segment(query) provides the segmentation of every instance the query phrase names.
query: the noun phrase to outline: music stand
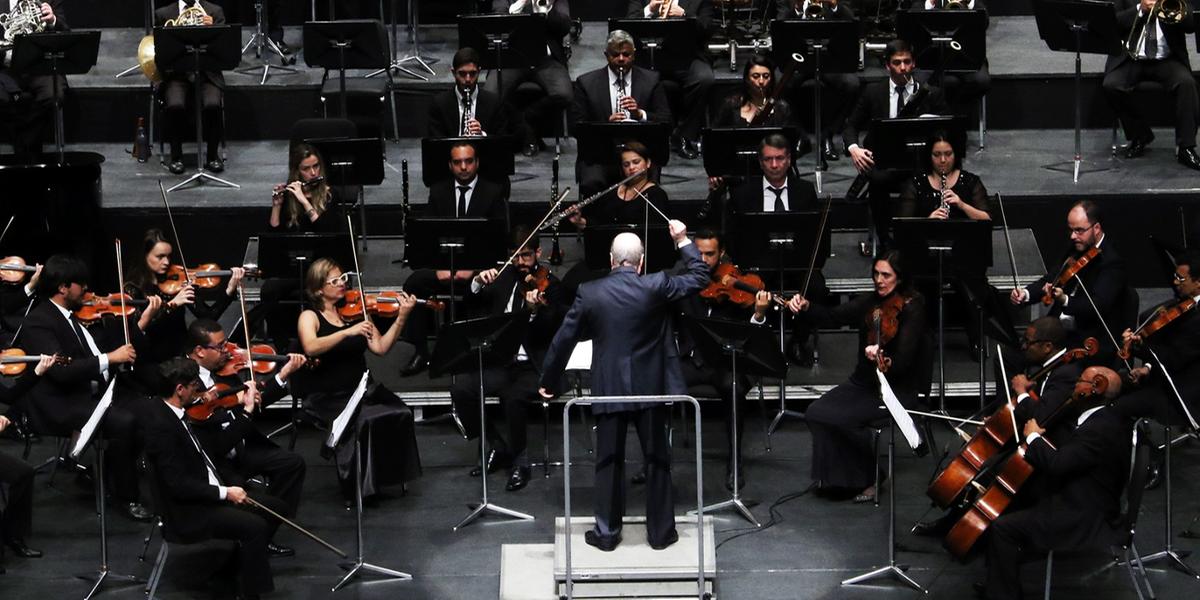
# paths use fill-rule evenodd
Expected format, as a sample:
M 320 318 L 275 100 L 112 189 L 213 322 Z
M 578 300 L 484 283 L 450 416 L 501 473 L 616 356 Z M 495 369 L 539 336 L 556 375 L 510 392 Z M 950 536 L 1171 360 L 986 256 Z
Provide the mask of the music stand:
M 433 138 L 422 138 L 421 145 L 422 182 L 428 187 L 452 177 L 448 164 L 451 150 L 454 146 L 466 143 L 475 148 L 478 167 L 479 177 L 493 181 L 504 181 L 515 173 L 515 162 L 512 150 L 514 137 L 506 135 L 496 136 L 480 136 Z
M 307 265 L 319 258 L 330 258 L 342 265 L 354 265 L 351 250 L 345 246 L 345 234 L 289 233 L 263 233 L 258 236 L 258 258 L 257 265 L 261 272 L 271 277 L 276 277 L 295 268 L 299 275 L 298 280 L 303 281 Z
M 945 72 L 974 72 L 980 69 L 986 60 L 986 33 L 988 22 L 987 11 L 980 9 L 965 10 L 901 11 L 897 13 L 897 37 L 908 41 L 914 48 L 913 57 L 917 64 L 936 63 L 935 76 L 938 85 L 943 86 Z
M 451 323 L 443 328 L 438 337 L 430 363 L 430 375 L 436 378 L 448 373 L 458 375 L 477 369 L 479 388 L 480 431 L 481 501 L 452 530 L 457 531 L 481 516 L 486 512 L 521 520 L 535 520 L 532 515 L 505 508 L 489 501 L 487 481 L 487 437 L 484 380 L 484 366 L 503 366 L 509 364 L 519 348 L 529 322 L 529 314 L 525 309 L 507 314 Z
M 732 189 L 730 178 L 747 179 L 761 175 L 761 168 L 759 162 L 759 146 L 766 136 L 778 132 L 788 138 L 790 148 L 796 148 L 800 138 L 798 130 L 791 126 L 781 128 L 755 127 L 704 128 L 701 132 L 702 145 L 705 149 L 703 156 L 704 166 L 707 176 L 724 178 L 727 189 Z M 722 231 L 726 230 L 725 223 L 728 211 L 721 209 L 720 227 Z M 707 200 L 701 212 L 707 215 L 709 206 Z
M 996 288 L 987 283 L 986 278 L 976 278 L 970 277 L 959 280 L 967 300 L 979 313 L 979 347 L 980 382 L 979 389 L 981 410 L 987 403 L 986 392 L 986 345 L 984 341 L 988 336 L 1011 348 L 1017 349 L 1020 343 L 1015 334 L 1015 329 L 1007 303 L 999 299 L 1001 295 Z
M 814 116 L 816 139 L 818 147 L 823 139 L 821 97 L 823 73 L 856 73 L 857 69 L 859 23 L 855 21 L 837 20 L 789 20 L 774 20 L 770 27 L 773 53 L 777 64 L 794 66 L 798 72 L 812 75 L 815 87 L 814 98 Z M 822 193 L 823 183 L 822 152 L 814 152 L 814 174 L 817 193 Z
M 635 39 L 635 64 L 644 68 L 660 72 L 687 69 L 691 63 L 696 51 L 697 29 L 695 17 L 671 18 L 662 19 L 609 19 L 608 31 L 624 30 Z
M 459 15 L 458 20 L 458 33 L 459 47 L 473 47 L 479 52 L 481 63 L 479 69 L 496 70 L 498 89 L 503 91 L 503 68 L 534 68 L 546 54 L 546 16 L 538 14 L 494 15 Z
M 503 254 L 505 245 L 503 228 L 491 220 L 482 218 L 425 217 L 410 219 L 405 236 L 404 261 L 414 270 L 419 268 L 449 270 L 452 274 L 458 270 L 491 268 L 497 264 L 497 257 Z M 449 319 L 455 322 L 455 279 L 451 275 L 450 286 Z
M 381 21 L 372 19 L 358 20 L 328 21 L 312 21 L 304 23 L 303 44 L 306 66 L 339 71 L 339 100 L 342 117 L 347 116 L 346 69 L 380 69 L 380 57 L 387 61 L 388 51 L 387 34 Z
M 428 81 L 428 78 L 404 66 L 404 62 L 415 61 L 432 74 L 433 72 L 419 53 L 419 43 L 416 37 L 417 33 L 416 12 L 418 7 L 411 0 L 408 4 L 409 16 L 408 22 L 412 25 L 405 27 L 410 29 L 416 54 L 407 56 L 403 60 L 399 58 L 399 39 L 398 30 L 399 12 L 397 4 L 398 0 L 391 0 L 390 36 L 391 40 L 391 61 L 389 66 L 370 73 L 365 77 L 369 78 L 388 72 L 395 71 L 423 81 Z M 380 0 L 381 17 L 382 19 L 382 0 Z M 429 59 L 430 62 L 436 62 L 436 59 Z
M 379 138 L 324 138 L 304 140 L 319 150 L 325 162 L 325 172 L 330 186 L 345 187 L 355 186 L 359 188 L 359 196 L 356 203 L 359 210 L 360 224 L 359 237 L 363 251 L 367 251 L 366 236 L 365 199 L 365 186 L 377 186 L 384 181 L 384 142 Z
M 241 25 L 213 25 L 200 27 L 165 27 L 159 26 L 154 28 L 155 62 L 160 72 L 175 71 L 187 71 L 193 74 L 193 81 L 200 82 L 202 72 L 233 70 L 240 62 Z M 194 182 L 200 185 L 210 182 L 234 188 L 241 188 L 237 184 L 206 172 L 203 167 L 204 146 L 202 116 L 202 92 L 200 84 L 193 84 L 196 143 L 196 173 L 166 191 L 173 192 Z
M 624 224 L 589 226 L 584 229 L 583 233 L 585 264 L 590 271 L 607 271 L 611 268 L 610 253 L 612 241 L 618 234 L 626 232 L 633 233 L 642 239 L 644 250 L 644 273 L 651 273 L 671 268 L 677 260 L 674 242 L 670 237 L 666 226 L 657 225 L 651 226 L 644 224 Z
M 1040 38 L 1045 41 L 1050 50 L 1075 52 L 1074 90 L 1075 100 L 1074 160 L 1045 165 L 1041 168 L 1056 171 L 1067 171 L 1066 165 L 1072 164 L 1073 183 L 1077 183 L 1081 173 L 1106 171 L 1110 168 L 1097 165 L 1083 166 L 1081 143 L 1082 115 L 1082 92 L 1081 53 L 1112 55 L 1121 50 L 1115 15 L 1112 3 L 1101 0 L 1035 0 L 1034 10 Z
M 17 36 L 12 53 L 12 71 L 30 75 L 49 75 L 53 82 L 55 142 L 59 166 L 64 164 L 64 134 L 62 96 L 59 76 L 88 73 L 96 63 L 100 39 L 100 31 L 78 31 L 74 32 L 50 32 Z
M 991 235 L 991 222 L 966 219 L 941 219 L 898 217 L 892 223 L 894 244 L 904 255 L 909 267 L 910 276 L 935 277 L 937 288 L 937 339 L 939 395 L 939 412 L 945 413 L 944 285 L 945 279 L 944 268 L 948 257 L 957 271 L 976 272 L 985 272 L 992 262 Z
M 730 432 L 734 484 L 731 497 L 727 500 L 703 507 L 703 512 L 708 513 L 730 508 L 739 513 L 756 527 L 761 526 L 740 497 L 739 479 L 740 457 L 737 422 L 738 375 L 739 355 L 742 359 L 742 372 L 748 375 L 785 379 L 788 366 L 782 352 L 776 345 L 770 328 L 749 323 L 709 317 L 692 317 L 685 315 L 683 321 L 695 341 L 696 347 L 706 364 L 715 366 L 724 362 L 727 355 L 732 376 L 731 423 Z
M 875 170 L 919 170 L 925 159 L 922 155 L 929 136 L 935 130 L 942 129 L 948 132 L 953 148 L 966 148 L 965 118 L 957 116 L 939 116 L 886 119 L 874 119 L 870 125 L 871 149 L 875 158 Z
M 265 85 L 272 68 L 287 73 L 296 73 L 297 69 L 287 65 L 295 64 L 295 55 L 287 56 L 275 41 L 268 36 L 269 27 L 267 14 L 264 10 L 264 0 L 254 0 L 254 5 L 256 20 L 254 32 L 240 51 L 243 55 L 253 46 L 255 57 L 259 64 L 236 70 L 237 73 L 251 74 L 262 68 L 261 85 Z M 270 63 L 269 57 L 263 55 L 265 50 L 273 52 L 280 58 L 281 64 L 276 66 Z
M 646 122 L 583 122 L 574 124 L 574 132 L 578 145 L 578 160 L 586 163 L 597 164 L 616 164 L 619 160 L 619 151 L 628 141 L 638 141 L 646 146 L 654 166 L 660 168 L 668 164 L 670 159 L 669 137 L 671 128 L 669 123 L 648 121 Z

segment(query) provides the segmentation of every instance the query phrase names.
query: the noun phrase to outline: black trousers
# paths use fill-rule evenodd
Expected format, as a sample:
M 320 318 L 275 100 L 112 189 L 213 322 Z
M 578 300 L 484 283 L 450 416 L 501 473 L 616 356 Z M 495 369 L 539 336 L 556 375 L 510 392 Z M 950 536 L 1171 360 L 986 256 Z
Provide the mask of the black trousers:
M 0 119 L 7 122 L 7 126 L 16 155 L 27 158 L 42 151 L 42 142 L 53 118 L 54 78 L 50 76 L 38 75 L 18 75 L 6 70 L 0 70 Z M 67 92 L 67 82 L 64 77 L 58 76 L 60 95 L 65 96 Z
M 483 385 L 485 396 L 494 394 L 499 397 L 508 425 L 508 438 L 507 442 L 499 435 L 493 419 L 489 418 L 486 425 L 488 443 L 491 448 L 512 454 L 514 466 L 529 467 L 529 460 L 527 450 L 527 411 L 530 404 L 541 401 L 538 392 L 539 374 L 531 361 L 517 361 L 505 367 L 485 367 L 483 374 Z M 480 435 L 479 391 L 479 376 L 475 371 L 457 376 L 451 388 L 451 398 L 469 439 L 474 439 Z
M 861 85 L 857 74 L 841 73 L 823 73 L 821 79 L 822 90 L 821 109 L 822 137 L 829 139 L 835 135 L 840 136 L 849 112 L 856 103 Z M 801 105 L 800 101 L 806 93 L 804 90 L 815 87 L 815 78 L 810 74 L 797 72 L 787 86 L 786 95 L 790 100 L 794 112 Z M 805 124 L 800 130 L 808 130 L 812 112 L 805 111 L 804 114 L 793 113 L 793 121 Z
M 715 80 L 711 64 L 706 59 L 694 58 L 686 69 L 662 70 L 661 75 L 664 80 L 676 82 L 682 89 L 683 96 L 680 114 L 676 116 L 675 134 L 687 140 L 698 141 L 701 128 L 705 125 L 711 89 Z
M 731 425 L 733 413 L 733 402 L 739 402 L 737 425 L 737 435 L 739 442 L 737 450 L 739 458 L 744 429 L 744 412 L 743 405 L 751 385 L 749 379 L 741 374 L 738 378 L 736 401 L 734 395 L 732 374 L 727 368 L 728 364 L 717 367 L 708 365 L 698 366 L 691 358 L 681 357 L 680 362 L 682 374 L 687 385 L 691 386 L 708 384 L 715 388 L 721 400 L 725 426 L 726 444 L 727 470 L 732 468 L 732 458 L 734 454 Z
M 986 533 L 987 582 L 986 597 L 990 600 L 1018 600 L 1022 598 L 1020 582 L 1020 567 L 1022 563 L 1054 550 L 1066 550 L 1097 545 L 1103 539 L 1107 526 L 1102 514 L 1065 503 L 1054 497 L 1048 497 L 1029 509 L 1005 513 L 994 521 Z
M 14 456 L 0 452 L 0 542 L 25 539 L 32 534 L 33 490 L 34 469 L 24 461 Z
M 632 422 L 637 431 L 647 472 L 646 493 L 647 538 L 651 544 L 660 545 L 666 541 L 675 528 L 670 449 L 667 437 L 667 423 L 670 415 L 664 405 L 646 409 L 596 414 L 596 458 L 594 499 L 595 503 L 596 533 L 606 538 L 618 535 L 622 529 L 625 510 L 625 444 L 628 425 Z
M 1104 75 L 1102 85 L 1105 95 L 1122 123 L 1127 140 L 1149 140 L 1153 134 L 1143 115 L 1143 107 L 1139 106 L 1133 95 L 1134 86 L 1141 81 L 1155 81 L 1163 85 L 1175 101 L 1175 145 L 1181 148 L 1195 147 L 1197 125 L 1200 120 L 1200 96 L 1197 91 L 1197 84 L 1190 70 L 1180 61 L 1168 58 L 1163 60 L 1126 60 Z
M 434 328 L 434 313 L 426 305 L 421 304 L 414 307 L 407 318 L 401 333 L 401 339 L 414 345 L 417 354 L 428 356 L 428 339 Z M 437 294 L 449 293 L 451 287 L 448 281 L 443 282 L 437 279 L 436 269 L 417 269 L 405 280 L 402 287 L 404 291 L 426 300 Z M 468 295 L 470 281 L 454 281 L 454 295 Z M 465 316 L 463 302 L 455 308 L 456 318 Z
M 189 132 L 190 121 L 188 107 L 194 94 L 192 84 L 183 78 L 165 80 L 162 85 L 162 94 L 166 116 L 166 134 L 172 159 L 178 159 L 182 154 L 183 140 Z M 205 78 L 200 84 L 203 135 L 206 145 L 207 161 L 217 157 L 219 144 L 222 137 L 222 89 Z
M 513 113 L 521 116 L 521 125 L 514 128 L 514 133 L 527 143 L 535 143 L 538 137 L 536 125 L 548 114 L 558 114 L 567 109 L 573 97 L 573 88 L 567 67 L 550 56 L 544 56 L 534 68 L 522 69 L 503 69 L 501 75 L 490 89 L 497 89 L 502 101 L 510 104 Z M 544 96 L 525 106 L 511 105 L 510 95 L 517 86 L 527 81 L 533 81 L 545 92 Z
M 124 406 L 112 405 L 108 410 L 101 425 L 101 432 L 105 445 L 105 470 L 107 490 L 115 500 L 126 503 L 137 502 L 139 498 L 139 485 L 136 464 L 142 449 L 142 435 L 134 412 L 135 408 L 126 401 Z M 84 423 L 80 423 L 77 428 L 82 427 Z
M 268 557 L 267 546 L 273 538 L 281 522 L 256 508 L 224 502 L 216 505 L 206 506 L 201 510 L 190 511 L 203 519 L 202 528 L 213 539 L 236 541 L 239 547 L 237 552 L 239 587 L 242 594 L 262 594 L 274 590 L 273 577 Z M 253 499 L 272 510 L 285 515 L 288 506 L 282 500 L 271 495 L 251 491 Z
M 1142 386 L 1122 395 L 1114 402 L 1114 406 L 1121 414 L 1130 419 L 1150 418 L 1161 424 L 1176 427 L 1188 426 L 1188 421 L 1180 405 L 1179 400 L 1165 382 L 1150 381 Z M 1178 377 L 1175 381 L 1183 400 L 1188 401 L 1187 408 L 1194 418 L 1200 420 L 1200 402 L 1196 402 L 1197 394 L 1196 385 Z
M 828 487 L 862 490 L 875 483 L 876 452 L 871 442 L 871 435 L 868 425 L 887 417 L 877 390 L 851 380 L 837 386 L 812 403 L 805 414 L 813 440 L 812 479 Z
M 306 473 L 306 464 L 302 457 L 295 453 L 271 444 L 253 443 L 239 449 L 234 461 L 240 474 L 246 478 L 260 474 L 268 477 L 270 494 L 281 500 L 288 509 L 281 513 L 292 518 L 297 514 Z

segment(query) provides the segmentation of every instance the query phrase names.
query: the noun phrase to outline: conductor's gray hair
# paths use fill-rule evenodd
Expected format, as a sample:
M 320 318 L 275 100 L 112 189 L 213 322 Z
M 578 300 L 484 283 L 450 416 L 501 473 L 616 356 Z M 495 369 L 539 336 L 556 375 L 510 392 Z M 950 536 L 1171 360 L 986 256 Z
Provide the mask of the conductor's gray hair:
M 636 234 L 628 232 L 623 232 L 614 237 L 610 249 L 610 262 L 613 267 L 625 265 L 636 267 L 640 265 L 642 259 L 644 254 L 644 248 L 641 240 Z

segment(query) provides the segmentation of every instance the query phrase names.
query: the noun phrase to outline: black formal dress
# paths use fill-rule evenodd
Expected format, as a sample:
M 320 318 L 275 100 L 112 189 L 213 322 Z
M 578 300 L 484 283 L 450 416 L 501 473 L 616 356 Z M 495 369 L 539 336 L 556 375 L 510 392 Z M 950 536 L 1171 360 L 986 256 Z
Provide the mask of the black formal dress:
M 866 358 L 863 350 L 868 344 L 868 336 L 874 329 L 870 316 L 883 300 L 874 292 L 858 296 L 847 303 L 831 308 L 811 303 L 808 312 L 815 325 L 822 327 L 848 325 L 858 327 L 858 341 L 855 348 L 856 364 L 849 379 L 831 390 L 810 405 L 806 416 L 813 439 L 812 478 L 823 487 L 862 490 L 875 483 L 876 458 L 868 425 L 889 417 L 882 405 L 875 363 Z M 923 296 L 915 294 L 906 301 L 898 316 L 897 334 L 882 347 L 885 354 L 893 360 L 886 374 L 889 384 L 901 402 L 911 407 L 931 373 L 921 371 L 929 345 Z
M 198 84 L 200 88 L 202 126 L 206 145 L 206 162 L 218 158 L 219 145 L 223 135 L 223 96 L 225 81 L 221 71 L 203 71 L 197 76 L 189 71 L 164 71 L 158 92 L 162 100 L 166 114 L 166 137 L 170 147 L 170 158 L 177 161 L 182 155 L 183 140 L 195 131 L 189 128 L 190 119 L 188 107 L 193 105 L 195 93 L 192 86 Z M 155 26 L 164 26 L 167 20 L 179 17 L 179 3 L 174 1 L 155 10 Z M 213 19 L 213 25 L 222 25 L 226 23 L 223 8 L 206 0 L 199 0 L 199 4 Z
M 1177 397 L 1166 377 L 1165 368 L 1193 418 L 1200 420 L 1200 324 L 1200 310 L 1194 308 L 1145 339 L 1143 346 L 1134 348 L 1135 355 L 1151 366 L 1149 378 L 1117 400 L 1114 407 L 1130 418 L 1149 417 L 1164 425 L 1187 426 L 1188 422 Z M 1139 316 L 1139 323 L 1146 321 L 1158 308 L 1173 306 L 1179 300 L 1170 300 L 1150 309 Z
M 906 181 L 901 193 L 900 204 L 897 211 L 897 216 L 926 218 L 941 205 L 941 191 L 930 184 L 925 174 L 918 174 Z M 954 185 L 950 187 L 963 201 L 975 208 L 991 214 L 992 208 L 986 189 L 978 175 L 962 169 Z M 950 218 L 968 218 L 964 212 L 952 207 L 950 211 Z
M 339 481 L 347 498 L 353 498 L 355 437 L 363 448 L 363 497 L 375 494 L 381 486 L 411 481 L 421 475 L 421 467 L 411 409 L 391 391 L 376 381 L 370 379 L 356 418 L 338 446 L 333 449 Z M 367 341 L 360 335 L 341 340 L 334 348 L 320 356 L 319 366 L 292 375 L 293 392 L 301 395 L 305 407 L 327 423 L 331 423 L 345 407 L 367 367 L 366 363 Z M 338 326 L 328 322 L 318 311 L 318 337 L 331 335 L 354 325 Z
M 42 151 L 42 143 L 52 118 L 54 99 L 54 77 L 47 75 L 32 75 L 15 72 L 7 66 L 11 58 L 10 51 L 0 50 L 0 119 L 0 127 L 7 128 L 16 155 L 28 159 Z M 69 30 L 64 9 L 65 0 L 40 0 L 51 5 L 56 18 L 55 22 L 46 25 L 46 32 L 60 32 Z M 17 0 L 0 0 L 0 13 L 7 13 Z M 58 84 L 61 96 L 67 95 L 67 79 L 59 75 Z
M 821 112 L 822 137 L 830 141 L 836 134 L 844 129 L 847 116 L 855 104 L 860 91 L 861 83 L 857 73 L 837 73 L 823 72 L 821 78 L 822 99 Z M 815 79 L 814 74 L 805 69 L 798 69 L 787 84 L 785 93 L 798 106 L 801 102 L 801 96 L 807 94 L 806 89 L 815 88 Z M 825 12 L 826 19 L 831 20 L 852 21 L 856 18 L 850 3 L 842 1 L 835 10 Z M 777 0 L 777 18 L 793 20 L 802 18 L 794 10 L 793 0 Z M 811 113 L 802 116 L 797 114 L 794 118 L 797 122 L 811 123 Z
M 676 65 L 655 66 L 665 80 L 674 81 L 682 88 L 682 109 L 675 131 L 676 136 L 693 142 L 698 141 L 700 130 L 705 124 L 711 89 L 715 80 L 707 45 L 714 28 L 714 12 L 712 0 L 677 0 L 676 5 L 684 11 L 685 18 L 695 18 L 695 46 L 689 61 Z M 655 15 L 647 17 L 646 12 L 650 0 L 628 0 L 626 17 L 631 19 L 644 18 L 660 18 Z
M 427 119 L 427 137 L 438 138 L 457 137 L 464 136 L 463 121 L 464 100 L 461 91 L 455 87 L 435 95 L 430 104 Z M 499 97 L 494 93 L 477 85 L 470 99 L 471 113 L 486 134 L 490 136 L 504 135 L 509 133 L 509 119 Z
M 990 89 L 990 73 L 987 59 L 985 55 L 980 69 L 972 72 L 954 73 L 947 72 L 943 74 L 941 82 L 936 80 L 936 60 L 925 63 L 924 68 L 917 70 L 917 77 L 923 81 L 936 84 L 944 90 L 948 103 L 955 107 L 960 114 L 970 114 L 972 109 L 970 105 L 987 94 Z M 970 9 L 986 11 L 987 8 L 983 0 L 975 0 L 963 3 Z M 926 5 L 925 0 L 917 0 L 912 3 L 912 10 L 931 10 Z
M 504 68 L 493 86 L 490 76 L 488 84 L 520 119 L 512 126 L 513 133 L 518 134 L 525 144 L 536 144 L 538 140 L 538 124 L 545 121 L 547 115 L 559 115 L 567 110 L 572 101 L 572 86 L 568 69 L 569 49 L 564 40 L 573 25 L 568 0 L 556 0 L 550 12 L 546 13 L 546 54 L 531 59 L 532 65 L 527 68 Z M 527 81 L 532 81 L 545 92 L 542 96 L 530 102 L 517 106 L 511 96 L 516 87 Z M 493 13 L 510 14 L 509 8 L 516 0 L 493 0 Z M 526 2 L 519 14 L 531 14 L 533 2 Z M 476 49 L 482 52 L 486 49 Z
M 711 127 L 716 128 L 743 128 L 752 125 L 741 114 L 742 106 L 747 102 L 744 95 L 740 92 L 736 92 L 726 98 L 721 104 L 712 120 Z M 802 128 L 792 111 L 792 106 L 785 98 L 778 98 L 774 102 L 771 112 L 755 126 L 776 128 L 789 127 L 795 127 Z
M 193 304 L 187 305 L 187 309 L 179 308 L 166 309 L 167 303 L 171 298 L 164 296 L 156 286 L 141 287 L 127 281 L 125 291 L 131 298 L 143 300 L 152 295 L 163 297 L 163 306 L 144 330 L 143 343 L 138 346 L 138 366 L 132 374 L 134 379 L 143 385 L 143 389 L 147 394 L 155 392 L 158 372 L 157 365 L 166 360 L 180 356 L 187 351 L 187 320 L 186 313 L 191 312 L 195 318 L 218 320 L 236 297 L 224 294 L 226 281 L 222 280 L 218 288 L 212 289 L 197 288 Z
M 671 303 L 701 290 L 709 282 L 708 270 L 694 244 L 687 243 L 680 249 L 688 268 L 684 275 L 669 275 L 663 272 L 639 276 L 635 267 L 620 265 L 603 278 L 580 285 L 572 306 L 548 348 L 540 386 L 552 391 L 559 391 L 562 373 L 577 341 L 590 337 L 594 341 L 590 391 L 596 396 L 631 396 L 687 393 L 676 346 L 672 342 Z M 665 429 L 669 416 L 665 406 L 632 402 L 594 405 L 591 410 L 596 417 L 595 534 L 610 541 L 621 533 L 625 502 L 625 434 L 631 421 L 637 429 L 647 473 L 647 538 L 651 545 L 664 545 L 674 534 L 674 508 L 670 469 L 670 450 Z
M 593 203 L 583 208 L 582 213 L 588 227 L 623 224 L 646 224 L 648 213 L 650 221 L 657 221 L 658 215 L 637 193 L 627 192 L 627 196 L 632 195 L 633 199 L 625 200 L 618 196 L 618 190 L 614 189 L 600 197 Z M 667 212 L 668 196 L 664 189 L 657 185 L 650 185 L 640 190 L 649 200 L 662 211 Z

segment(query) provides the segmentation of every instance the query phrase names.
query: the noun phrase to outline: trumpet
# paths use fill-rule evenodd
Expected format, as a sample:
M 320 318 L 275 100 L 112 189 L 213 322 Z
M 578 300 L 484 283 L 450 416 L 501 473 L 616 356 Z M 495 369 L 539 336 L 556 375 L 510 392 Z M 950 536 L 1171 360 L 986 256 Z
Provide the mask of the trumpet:
M 19 0 L 7 14 L 0 14 L 0 28 L 4 29 L 3 36 L 0 40 L 0 49 L 10 48 L 14 45 L 16 36 L 43 32 L 46 24 L 42 19 L 40 0 Z
M 1154 24 L 1156 18 L 1164 25 L 1178 25 L 1188 17 L 1191 11 L 1191 6 L 1187 0 L 1157 0 L 1150 12 L 1139 36 L 1135 40 L 1134 33 L 1136 27 L 1131 29 L 1129 37 L 1126 42 L 1126 49 L 1132 58 L 1138 58 L 1137 53 L 1139 48 L 1143 47 L 1148 32 L 1147 28 Z

